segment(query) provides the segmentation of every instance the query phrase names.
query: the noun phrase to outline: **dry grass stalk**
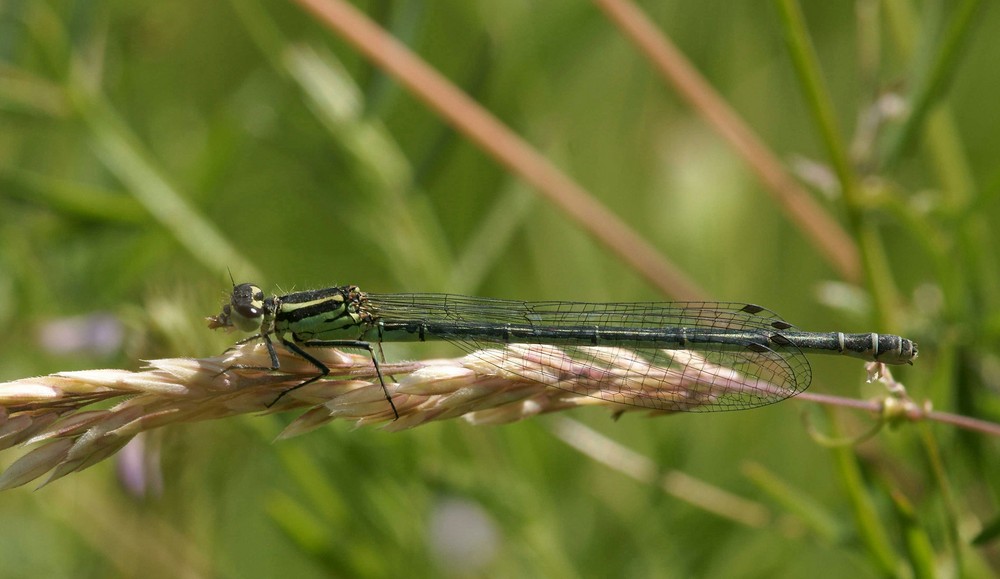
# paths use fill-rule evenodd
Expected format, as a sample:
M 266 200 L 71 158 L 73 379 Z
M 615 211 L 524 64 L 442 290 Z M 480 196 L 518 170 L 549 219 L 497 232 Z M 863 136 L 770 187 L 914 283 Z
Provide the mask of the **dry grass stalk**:
M 501 424 L 540 414 L 585 405 L 605 405 L 617 413 L 649 407 L 650 393 L 684 411 L 712 404 L 721 392 L 746 389 L 747 381 L 734 371 L 712 365 L 691 353 L 675 352 L 674 356 L 689 356 L 678 370 L 645 366 L 633 353 L 611 348 L 588 348 L 589 355 L 606 361 L 605 371 L 597 371 L 555 347 L 518 345 L 496 350 L 482 350 L 466 357 L 380 365 L 399 417 L 394 418 L 368 356 L 331 349 L 309 349 L 332 370 L 329 378 L 299 388 L 278 399 L 278 395 L 317 373 L 310 363 L 278 347 L 281 371 L 270 371 L 266 348 L 257 343 L 240 345 L 220 356 L 203 359 L 182 358 L 153 360 L 145 371 L 99 370 L 61 373 L 0 384 L 0 449 L 16 445 L 38 445 L 0 474 L 0 490 L 19 486 L 52 471 L 44 484 L 110 457 L 140 432 L 175 423 L 223 418 L 236 415 L 306 409 L 278 438 L 300 435 L 338 418 L 353 420 L 359 425 L 378 424 L 393 431 L 411 428 L 430 421 L 461 417 L 473 424 Z M 108 408 L 89 409 L 95 402 L 113 402 Z

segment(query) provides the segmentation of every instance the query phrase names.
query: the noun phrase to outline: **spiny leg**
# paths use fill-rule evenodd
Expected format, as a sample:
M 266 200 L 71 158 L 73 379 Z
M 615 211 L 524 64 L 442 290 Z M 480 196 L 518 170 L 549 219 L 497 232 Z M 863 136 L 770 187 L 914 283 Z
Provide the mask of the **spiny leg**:
M 218 374 L 220 375 L 234 369 L 249 370 L 266 370 L 275 371 L 281 368 L 278 360 L 277 355 L 269 336 L 258 334 L 237 342 L 223 353 L 235 350 L 237 347 L 259 339 L 264 342 L 267 349 L 271 363 L 271 366 L 256 366 L 240 364 L 234 364 L 226 367 Z
M 283 391 L 266 407 L 271 408 L 287 394 L 314 382 L 328 375 L 330 372 L 329 368 L 319 360 L 289 340 L 282 338 L 282 343 L 287 348 L 307 361 L 315 367 L 320 373 L 294 386 Z M 269 351 L 272 352 L 274 367 L 275 370 L 279 368 L 277 358 L 270 341 L 267 341 Z
M 385 397 L 393 412 L 395 419 L 399 418 L 398 412 L 385 384 L 381 369 L 370 342 L 353 340 L 332 340 L 328 341 L 309 341 L 302 344 L 307 347 L 340 348 L 354 348 L 368 351 Z M 294 343 L 282 338 L 282 343 L 289 349 L 311 363 L 319 370 L 320 374 L 282 392 L 268 407 L 272 406 L 288 393 L 314 382 L 328 375 L 330 371 L 326 365 Z
M 387 360 L 386 359 L 382 345 L 382 341 L 378 341 L 377 345 L 379 352 L 378 358 L 380 358 L 383 363 Z M 377 373 L 379 370 L 377 361 L 373 356 L 373 362 L 376 368 Z M 390 374 L 389 377 L 395 382 L 399 382 L 394 376 Z M 380 375 L 380 381 L 381 379 L 381 373 Z

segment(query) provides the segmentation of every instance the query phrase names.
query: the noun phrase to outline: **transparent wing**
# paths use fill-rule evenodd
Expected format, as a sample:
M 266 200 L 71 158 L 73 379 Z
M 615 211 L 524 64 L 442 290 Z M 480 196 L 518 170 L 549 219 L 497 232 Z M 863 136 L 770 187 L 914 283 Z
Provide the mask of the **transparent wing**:
M 768 310 L 747 304 L 716 302 L 634 303 L 525 302 L 438 294 L 368 295 L 374 314 L 383 320 L 416 322 L 437 328 L 434 338 L 447 340 L 499 373 L 614 403 L 666 411 L 716 411 L 749 409 L 777 402 L 807 389 L 812 377 L 808 359 L 794 346 L 778 350 L 762 346 L 766 339 L 751 340 L 745 345 L 700 343 L 684 349 L 665 343 L 662 349 L 646 338 L 641 345 L 603 340 L 600 345 L 512 343 L 500 332 L 470 335 L 469 328 L 484 329 L 514 324 L 543 328 L 707 328 L 745 331 L 749 337 L 792 327 Z M 448 321 L 452 331 L 442 329 L 441 321 Z
M 793 328 L 773 312 L 756 305 L 733 302 L 662 302 L 594 303 L 556 301 L 531 302 L 474 297 L 446 294 L 366 294 L 373 311 L 378 317 L 386 319 L 431 322 L 447 320 L 458 323 L 479 325 L 484 323 L 503 324 L 525 323 L 539 326 L 558 327 L 592 326 L 648 328 L 680 327 L 770 331 Z
M 685 350 L 662 350 L 601 347 L 561 347 L 532 344 L 514 344 L 501 348 L 488 348 L 488 343 L 465 340 L 449 340 L 474 357 L 504 373 L 563 390 L 615 403 L 662 411 L 704 412 L 749 409 L 777 402 L 801 392 L 810 382 L 810 369 L 803 355 L 790 356 L 788 352 Z

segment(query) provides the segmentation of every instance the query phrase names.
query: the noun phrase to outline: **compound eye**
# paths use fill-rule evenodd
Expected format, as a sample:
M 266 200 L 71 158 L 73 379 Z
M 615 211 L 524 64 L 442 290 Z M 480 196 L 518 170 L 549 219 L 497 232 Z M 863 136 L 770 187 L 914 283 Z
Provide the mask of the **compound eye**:
M 235 287 L 232 294 L 231 302 L 232 310 L 241 317 L 249 319 L 258 318 L 263 315 L 264 303 L 264 295 L 262 290 L 258 287 L 248 283 L 244 283 Z
M 245 318 L 256 318 L 262 316 L 262 310 L 259 308 L 251 304 L 239 304 L 234 306 L 237 314 Z

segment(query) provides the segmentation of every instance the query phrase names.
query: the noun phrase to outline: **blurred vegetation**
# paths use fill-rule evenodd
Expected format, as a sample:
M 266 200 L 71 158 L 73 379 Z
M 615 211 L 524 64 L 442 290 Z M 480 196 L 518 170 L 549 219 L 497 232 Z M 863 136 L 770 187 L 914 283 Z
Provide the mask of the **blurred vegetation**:
M 235 338 L 207 331 L 202 317 L 216 313 L 233 276 L 277 291 L 351 283 L 373 291 L 444 291 L 510 298 L 619 301 L 671 299 L 355 51 L 295 3 L 88 2 L 21 0 L 0 4 L 0 312 L 3 379 L 100 366 L 137 369 L 145 358 L 217 354 Z M 788 2 L 644 2 L 649 17 L 846 230 L 862 255 L 862 282 L 845 281 L 778 207 L 745 163 L 661 77 L 600 8 L 591 3 L 369 2 L 361 9 L 537 148 L 717 299 L 762 303 L 804 329 L 897 332 L 921 343 L 918 364 L 895 372 L 914 398 L 963 415 L 1000 421 L 1000 288 L 996 255 L 999 132 L 993 119 L 1000 10 L 974 2 Z M 143 496 L 120 485 L 110 461 L 36 492 L 21 489 L 0 494 L 0 574 L 7 576 L 565 576 L 877 576 L 990 575 L 1000 569 L 997 533 L 998 440 L 926 422 L 889 430 L 855 448 L 826 449 L 809 437 L 802 413 L 836 436 L 867 430 L 870 417 L 791 401 L 757 411 L 610 421 L 606 412 L 578 410 L 571 416 L 652 461 L 668 481 L 683 473 L 747 499 L 764 518 L 714 512 L 610 469 L 554 437 L 555 416 L 495 429 L 443 422 L 396 435 L 337 424 L 293 441 L 270 443 L 289 417 L 269 417 L 168 429 L 146 439 L 142 460 L 154 478 Z M 814 360 L 814 391 L 864 398 L 878 393 L 855 360 Z M 88 347 L 94 314 L 113 314 L 123 333 L 110 347 Z M 54 347 L 44 332 L 66 318 L 85 339 L 80 347 Z M 434 354 L 420 349 L 394 352 L 402 357 Z

